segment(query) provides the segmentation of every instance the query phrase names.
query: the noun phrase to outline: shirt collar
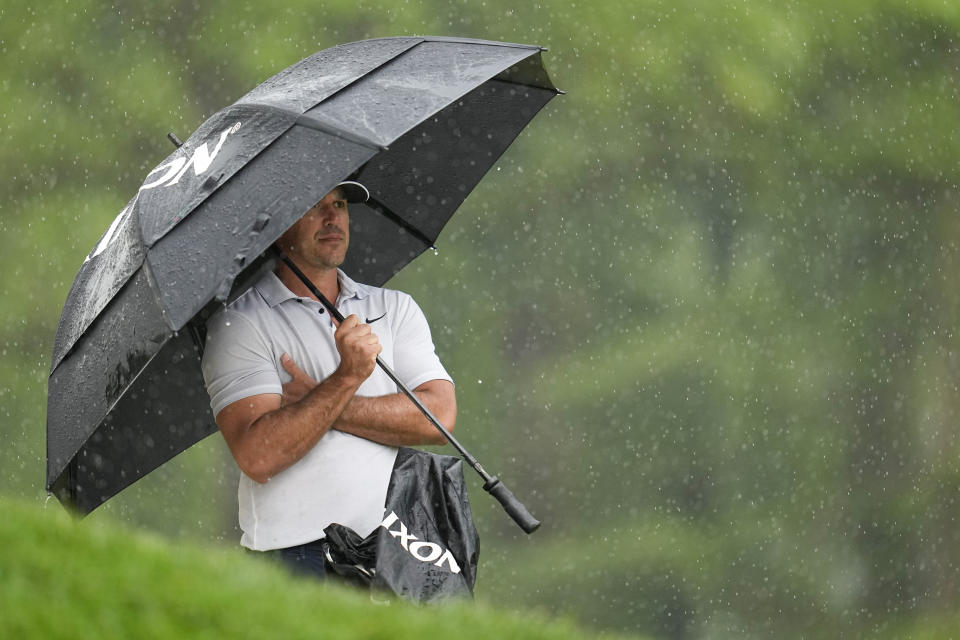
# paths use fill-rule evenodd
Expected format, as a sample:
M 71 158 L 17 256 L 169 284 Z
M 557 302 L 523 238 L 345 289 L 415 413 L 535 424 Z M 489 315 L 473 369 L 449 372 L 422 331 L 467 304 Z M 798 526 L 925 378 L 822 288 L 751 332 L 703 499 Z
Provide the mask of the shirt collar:
M 300 298 L 288 289 L 273 271 L 270 271 L 254 286 L 270 307 L 274 307 L 287 300 Z M 353 298 L 360 299 L 365 299 L 369 295 L 364 285 L 357 283 L 347 276 L 342 270 L 338 269 L 338 280 L 340 288 L 340 300 L 345 300 Z
M 340 287 L 340 299 L 343 300 L 354 298 L 361 300 L 367 297 L 368 293 L 366 285 L 361 284 L 356 282 L 347 276 L 342 270 L 338 269 L 338 279 Z

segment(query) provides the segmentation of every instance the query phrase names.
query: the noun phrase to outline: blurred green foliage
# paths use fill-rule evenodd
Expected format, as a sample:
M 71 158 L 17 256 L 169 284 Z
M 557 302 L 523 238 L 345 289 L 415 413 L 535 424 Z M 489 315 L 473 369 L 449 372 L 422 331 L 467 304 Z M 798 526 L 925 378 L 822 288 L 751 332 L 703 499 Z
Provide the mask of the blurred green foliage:
M 56 11 L 18 0 L 0 6 L 0 125 L 2 305 L 0 392 L 0 485 L 5 493 L 43 499 L 45 379 L 59 311 L 80 262 L 149 171 L 171 151 L 166 131 L 185 137 L 210 115 L 282 68 L 322 48 L 362 38 L 417 34 L 464 36 L 540 44 L 553 80 L 569 93 L 544 109 L 466 202 L 439 239 L 440 255 L 424 255 L 390 283 L 414 295 L 429 315 L 440 354 L 458 382 L 458 437 L 546 523 L 527 540 L 475 484 L 473 503 L 484 543 L 477 596 L 519 609 L 538 606 L 575 616 L 587 625 L 668 637 L 941 635 L 958 604 L 960 449 L 956 433 L 960 357 L 954 325 L 960 309 L 957 211 L 960 6 L 941 2 L 618 1 L 513 3 L 502 0 L 397 3 L 289 1 L 279 7 L 258 3 L 63 3 Z M 143 480 L 89 518 L 119 517 L 170 536 L 235 541 L 235 469 L 216 435 Z

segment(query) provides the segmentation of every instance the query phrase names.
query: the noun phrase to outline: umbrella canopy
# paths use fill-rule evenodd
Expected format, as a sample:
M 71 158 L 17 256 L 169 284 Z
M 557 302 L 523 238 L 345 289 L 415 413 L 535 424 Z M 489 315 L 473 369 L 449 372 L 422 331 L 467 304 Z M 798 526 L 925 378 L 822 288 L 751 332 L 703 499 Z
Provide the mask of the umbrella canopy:
M 368 40 L 326 49 L 282 71 L 209 119 L 153 171 L 84 261 L 65 304 L 54 345 L 48 392 L 47 431 L 47 488 L 84 514 L 216 429 L 199 367 L 206 318 L 245 290 L 265 265 L 262 253 L 288 228 L 339 182 L 349 176 L 365 184 L 373 194 L 368 205 L 351 205 L 351 246 L 343 269 L 356 280 L 379 286 L 434 242 L 451 215 L 534 115 L 558 92 L 543 69 L 540 47 L 476 40 L 420 37 Z

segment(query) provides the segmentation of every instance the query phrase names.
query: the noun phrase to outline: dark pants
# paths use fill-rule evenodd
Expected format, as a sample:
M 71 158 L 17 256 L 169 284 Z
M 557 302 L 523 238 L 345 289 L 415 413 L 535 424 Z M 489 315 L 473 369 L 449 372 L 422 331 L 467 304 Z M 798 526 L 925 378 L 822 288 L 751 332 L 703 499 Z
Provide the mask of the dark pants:
M 296 575 L 312 577 L 316 579 L 323 580 L 329 577 L 326 568 L 326 561 L 320 540 L 304 544 L 269 552 L 292 572 Z

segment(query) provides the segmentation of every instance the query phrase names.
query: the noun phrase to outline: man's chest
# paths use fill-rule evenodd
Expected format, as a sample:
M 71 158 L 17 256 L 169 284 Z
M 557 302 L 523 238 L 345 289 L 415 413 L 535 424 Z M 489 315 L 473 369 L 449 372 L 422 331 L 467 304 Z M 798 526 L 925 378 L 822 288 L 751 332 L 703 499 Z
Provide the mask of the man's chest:
M 275 360 L 278 364 L 282 353 L 288 353 L 300 367 L 316 380 L 324 379 L 333 373 L 339 365 L 340 358 L 335 339 L 336 325 L 328 312 L 315 302 L 294 300 L 281 305 L 276 329 L 271 336 Z M 341 303 L 338 308 L 344 316 L 355 315 L 376 334 L 382 348 L 380 357 L 389 366 L 393 367 L 394 337 L 388 309 L 380 305 L 350 300 Z M 380 395 L 396 392 L 396 384 L 378 367 L 357 392 L 361 395 Z

